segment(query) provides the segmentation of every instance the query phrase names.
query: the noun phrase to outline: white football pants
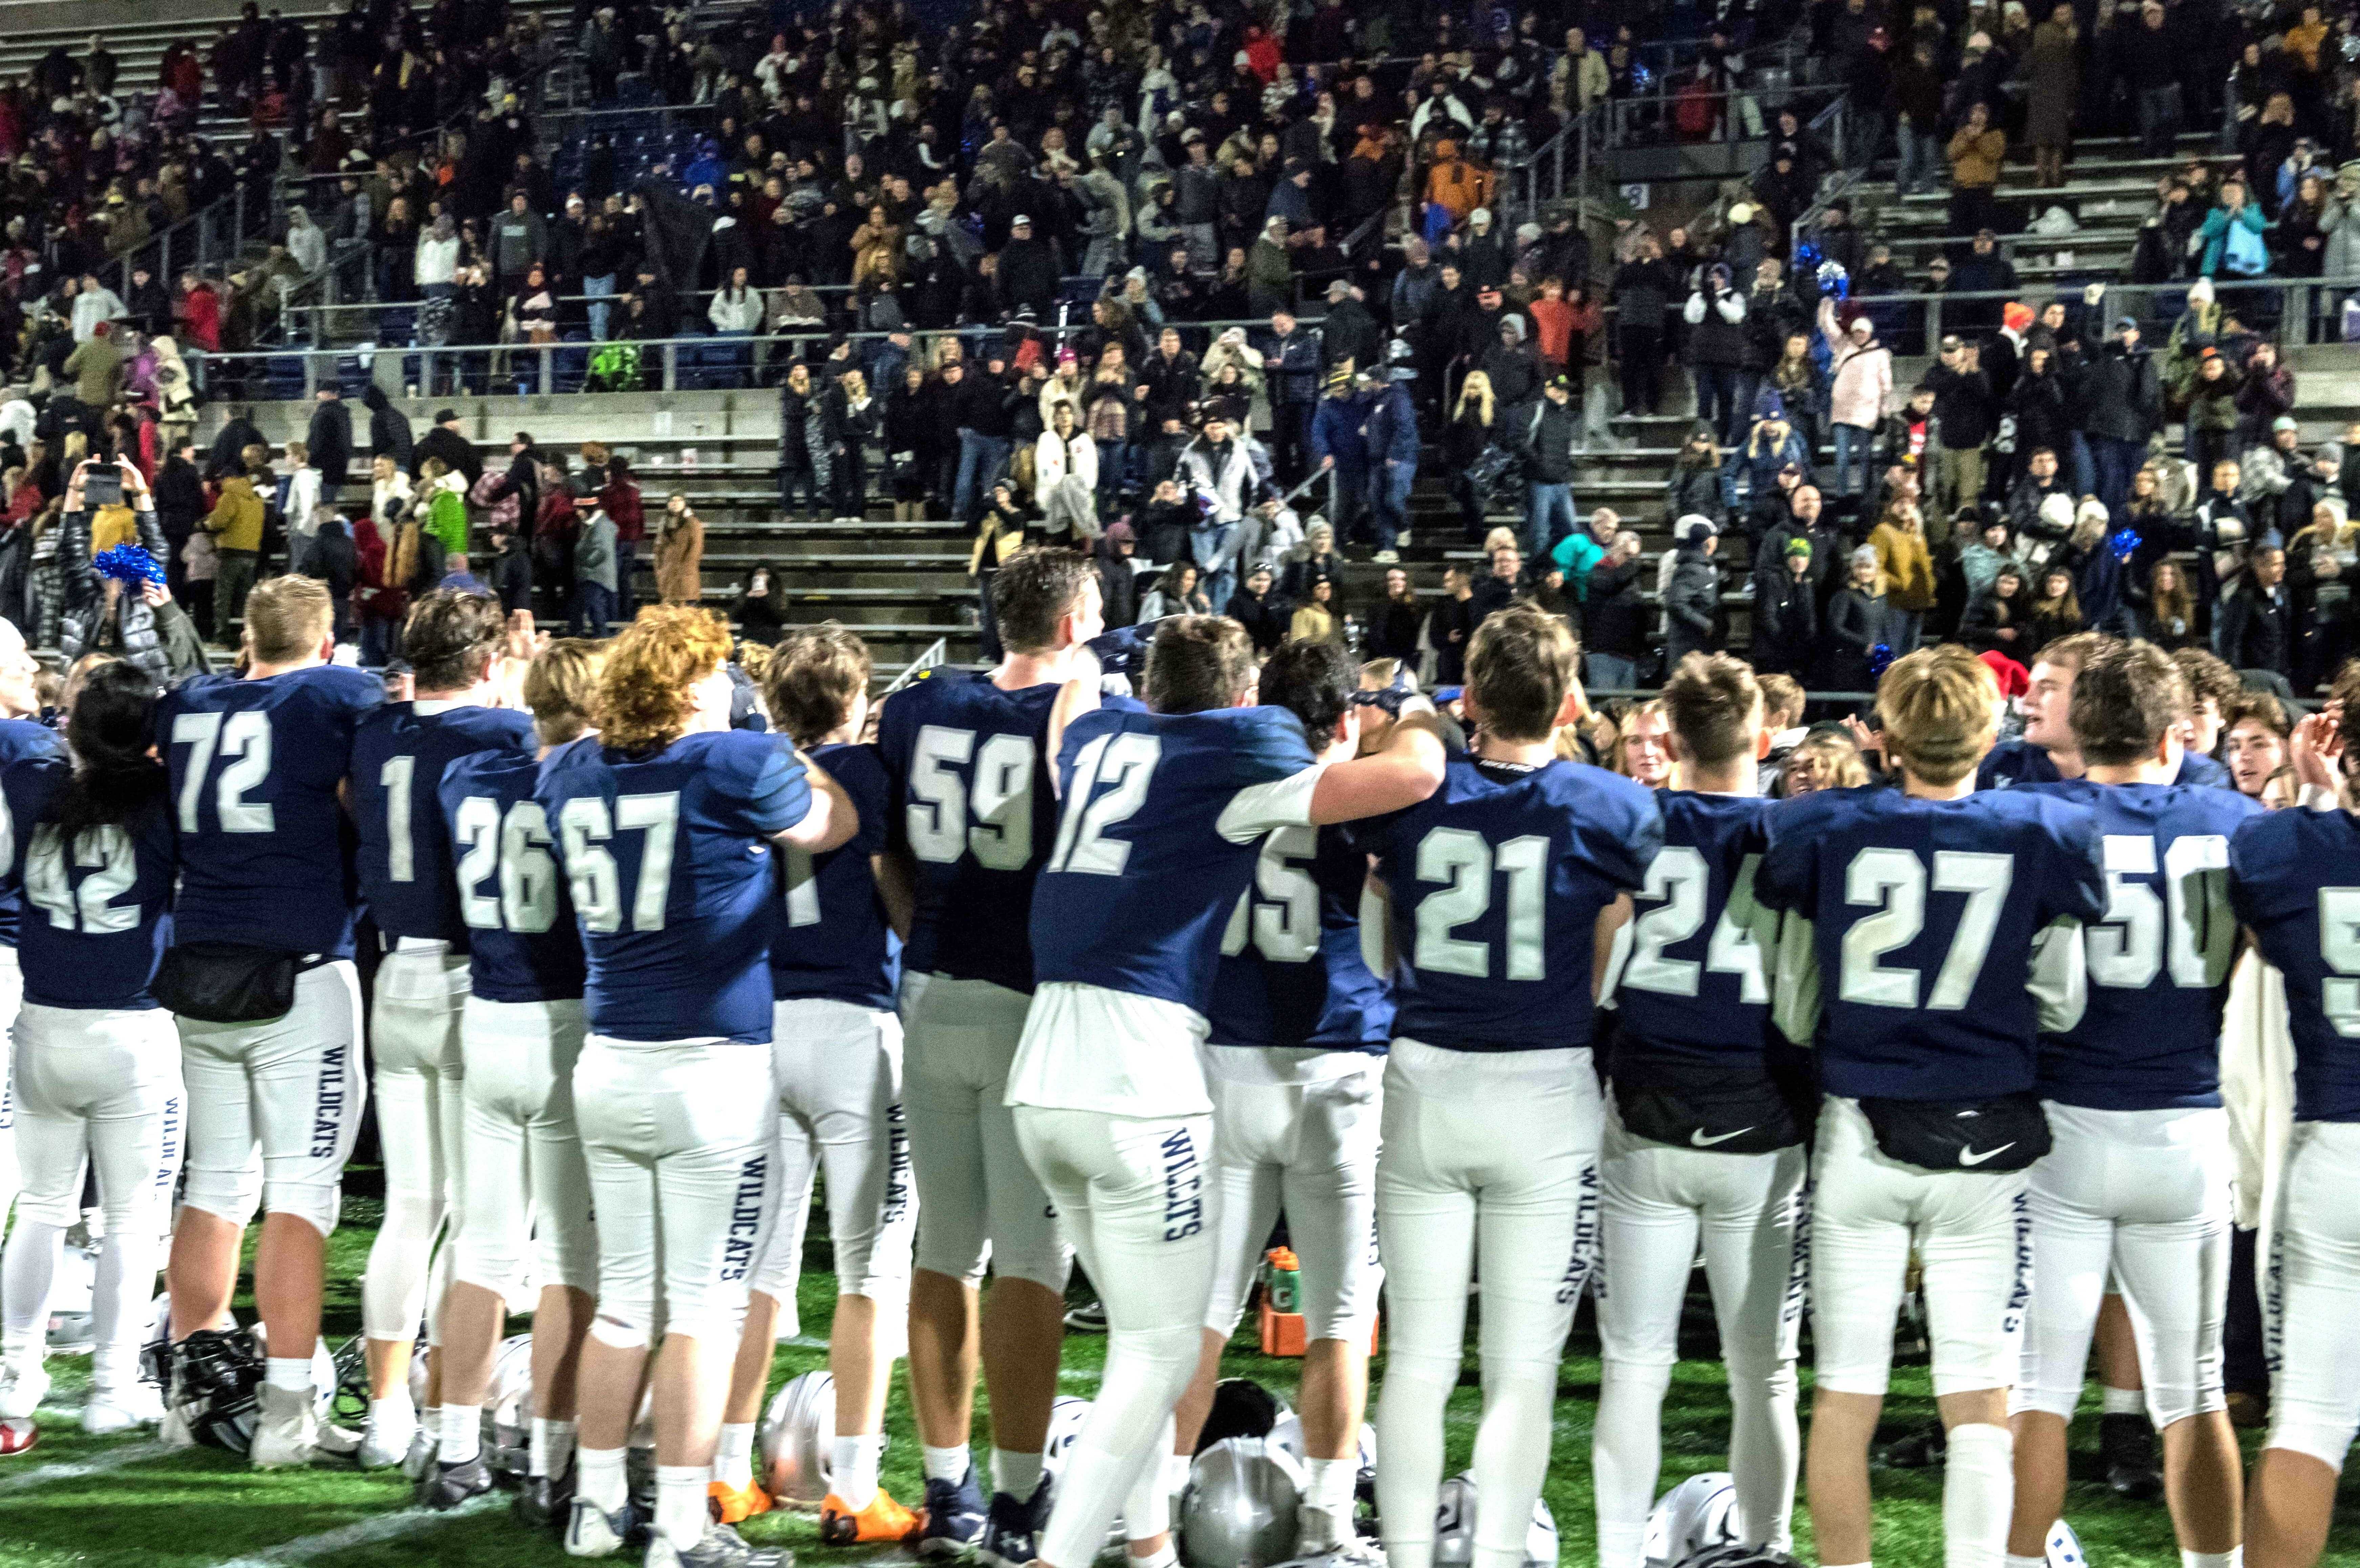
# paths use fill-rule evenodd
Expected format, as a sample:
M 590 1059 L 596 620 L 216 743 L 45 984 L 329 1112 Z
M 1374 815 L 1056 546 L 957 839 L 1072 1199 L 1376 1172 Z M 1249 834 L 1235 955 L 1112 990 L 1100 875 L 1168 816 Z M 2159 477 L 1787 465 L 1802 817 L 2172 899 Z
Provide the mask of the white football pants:
M 1856 1101 L 1830 1095 L 1824 1103 L 1818 1136 L 1810 1225 L 1810 1275 L 1817 1387 L 1837 1391 L 1882 1397 L 1888 1386 L 1894 1333 L 1913 1243 L 1922 1261 L 1936 1395 L 2009 1387 L 2018 1369 L 2016 1345 L 2029 1288 L 2030 1238 L 2026 1200 L 2027 1172 L 1930 1171 L 1890 1159 L 1878 1149 L 1868 1119 Z
M 2034 1281 L 2011 1410 L 2035 1410 L 2070 1421 L 2082 1391 L 2090 1342 L 2112 1269 L 2134 1323 L 2148 1413 L 2158 1431 L 2199 1413 L 2223 1409 L 2223 1333 L 2227 1299 L 2233 1159 L 2224 1108 L 2110 1111 L 2049 1103 L 2045 1106 L 2055 1147 L 2027 1172 Z
M 438 1261 L 434 1246 L 448 1216 L 453 1236 L 458 1233 L 459 1160 L 465 1120 L 461 1012 L 467 996 L 468 966 L 465 955 L 450 953 L 448 942 L 403 937 L 385 956 L 376 975 L 370 1031 L 385 1183 L 384 1217 L 370 1251 L 363 1283 L 363 1328 L 369 1340 L 409 1342 L 417 1336 L 422 1313 L 431 1320 L 438 1312 L 450 1268 L 448 1248 Z
M 1378 1229 L 1393 1315 L 1387 1367 L 1377 1413 L 1379 1509 L 1390 1568 L 1430 1568 L 1443 1465 L 1445 1408 L 1460 1367 L 1470 1283 L 1480 1279 L 1483 1408 L 1471 1463 L 1480 1501 L 1472 1568 L 1522 1568 L 1533 1511 L 1549 1460 L 1557 1369 L 1573 1313 L 1595 1259 L 1601 1101 L 1587 1048 L 1502 1052 L 1453 1051 L 1401 1038 L 1387 1060 L 1377 1186 Z
M 859 1295 L 879 1302 L 881 1323 L 895 1326 L 904 1322 L 918 1207 L 911 1183 L 910 1142 L 901 1103 L 902 1033 L 899 1017 L 840 1001 L 809 998 L 776 1002 L 771 1051 L 778 1089 L 781 1211 L 751 1286 L 789 1309 L 779 1317 L 781 1338 L 798 1332 L 793 1304 L 815 1175 L 825 1170 L 834 1268 L 839 1295 Z
M 1603 1368 L 1592 1450 L 1601 1568 L 1638 1568 L 1660 1469 L 1660 1410 L 1677 1356 L 1678 1327 L 1692 1266 L 1701 1244 L 1732 1403 L 1729 1465 L 1736 1484 L 1742 1537 L 1747 1544 L 1787 1550 L 1800 1448 L 1797 1412 L 1797 1371 L 1805 1263 L 1797 1244 L 1804 1202 L 1805 1150 L 1799 1146 L 1765 1153 L 1720 1153 L 1656 1142 L 1624 1131 L 1609 1100 L 1601 1160 L 1601 1262 L 1598 1300 Z
M 2267 1446 L 2309 1454 L 2340 1471 L 2360 1424 L 2360 1123 L 2296 1122 L 2279 1190 L 2280 1210 L 2267 1284 L 2269 1349 L 2273 1380 L 2272 1418 Z
M 909 1131 L 914 1185 L 922 1218 L 915 1241 L 915 1268 L 977 1285 L 989 1267 L 996 1277 L 1028 1279 L 1062 1295 L 1074 1255 L 1051 1212 L 1050 1201 L 1018 1142 L 1011 1109 L 1003 1104 L 1010 1072 L 1025 1026 L 1032 997 L 987 982 L 907 971 L 900 996 L 905 1040 L 902 1094 Z
M 260 1203 L 266 1212 L 299 1215 L 326 1236 L 336 1227 L 342 1175 L 357 1135 L 368 1092 L 360 1060 L 360 1001 L 355 965 L 340 959 L 300 972 L 295 981 L 293 1005 L 283 1018 L 258 1023 L 218 1024 L 188 1018 L 177 1018 L 188 1095 L 187 1182 L 183 1203 L 244 1227 Z
M 735 1346 L 755 1264 L 760 1256 L 777 1209 L 776 1097 L 769 1046 L 707 1038 L 669 1042 L 630 1042 L 592 1033 L 586 1040 L 574 1073 L 575 1112 L 591 1182 L 599 1256 L 597 1334 L 622 1348 L 646 1345 L 660 1331 Z
M 1086 1423 L 1065 1458 L 1039 1558 L 1060 1568 L 1085 1568 L 1093 1562 L 1127 1496 L 1139 1484 L 1160 1485 L 1161 1457 L 1170 1451 L 1174 1409 L 1196 1371 L 1216 1260 L 1216 1193 L 1205 1169 L 1212 1141 L 1212 1117 L 1199 1115 L 1171 1118 L 1132 1118 L 1091 1112 L 1019 1105 L 1013 1120 L 1022 1146 L 1107 1307 L 1108 1342 L 1104 1377 Z
M 461 1220 L 450 1245 L 454 1279 L 511 1297 L 531 1248 L 535 1282 L 595 1293 L 598 1257 L 588 1171 L 575 1117 L 574 1073 L 586 1035 L 585 1004 L 577 998 L 509 1004 L 469 996 L 462 1014 L 461 1035 L 464 1060 L 463 1153 L 457 1167 L 464 1198 L 453 1218 Z
M 11 1071 L 5 1059 L 11 1053 L 0 1051 L 0 1227 L 5 1227 L 18 1188 L 19 1171 L 14 1136 L 14 1101 Z M 17 948 L 12 944 L 0 946 L 0 1040 L 11 1035 L 23 998 L 23 981 Z
M 1220 1077 L 1213 1053 L 1240 1048 L 1206 1047 L 1206 1083 L 1214 1106 L 1213 1177 L 1218 1192 L 1215 1274 L 1205 1326 L 1226 1336 L 1235 1332 L 1250 1297 L 1265 1244 L 1282 1208 L 1288 1218 L 1289 1246 L 1300 1258 L 1302 1305 L 1306 1338 L 1355 1341 L 1365 1350 L 1373 1325 L 1382 1278 L 1374 1247 L 1375 1176 L 1382 1099 L 1382 1058 L 1364 1058 L 1366 1065 L 1337 1078 L 1306 1083 L 1245 1083 Z
M 104 1220 L 93 1297 L 93 1385 L 102 1391 L 126 1389 L 137 1380 L 139 1351 L 150 1324 L 154 1285 L 181 1160 L 185 1115 L 180 1043 L 166 1010 L 66 1009 L 27 1005 L 16 1018 L 14 1050 L 23 1189 L 16 1226 L 8 1240 L 5 1269 L 5 1332 L 11 1362 L 38 1364 L 46 1330 L 49 1294 L 66 1233 L 80 1219 L 85 1166 L 94 1169 Z

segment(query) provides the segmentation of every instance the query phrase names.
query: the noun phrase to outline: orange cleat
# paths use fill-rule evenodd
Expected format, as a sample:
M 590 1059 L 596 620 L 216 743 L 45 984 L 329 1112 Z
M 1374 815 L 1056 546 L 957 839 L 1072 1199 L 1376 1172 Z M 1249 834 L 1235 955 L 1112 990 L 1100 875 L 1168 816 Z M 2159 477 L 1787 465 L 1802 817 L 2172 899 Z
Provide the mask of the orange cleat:
M 868 1507 L 856 1512 L 839 1497 L 831 1492 L 822 1505 L 819 1529 L 822 1542 L 830 1546 L 901 1541 L 912 1538 L 923 1527 L 923 1516 L 899 1504 L 890 1494 L 880 1487 Z
M 709 1484 L 708 1496 L 716 1521 L 725 1525 L 733 1525 L 771 1510 L 774 1499 L 759 1482 L 750 1482 L 741 1489 L 724 1482 L 716 1481 Z

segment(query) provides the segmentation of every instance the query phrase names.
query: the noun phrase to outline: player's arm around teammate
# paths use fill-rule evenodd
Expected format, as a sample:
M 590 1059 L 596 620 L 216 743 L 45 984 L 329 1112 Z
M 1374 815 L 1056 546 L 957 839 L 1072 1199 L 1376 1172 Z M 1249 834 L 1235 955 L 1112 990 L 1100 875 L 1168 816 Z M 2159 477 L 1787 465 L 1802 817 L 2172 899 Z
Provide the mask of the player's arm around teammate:
M 1386 1552 L 1394 1568 L 1431 1568 L 1448 1399 L 1459 1379 L 1470 1281 L 1481 1277 L 1483 1408 L 1472 1463 L 1480 1497 L 1473 1561 L 1482 1568 L 1520 1565 L 1551 1446 L 1551 1418 L 1562 1345 L 1594 1256 L 1601 1104 L 1590 1056 L 1599 952 L 1661 844 L 1663 822 L 1653 794 L 1629 780 L 1557 758 L 1553 732 L 1575 714 L 1576 645 L 1560 622 L 1521 605 L 1487 618 L 1469 647 L 1466 707 L 1478 738 L 1473 752 L 1450 759 L 1442 787 L 1426 801 L 1360 830 L 1390 898 L 1395 950 L 1395 1036 L 1386 1069 L 1376 1214 L 1393 1319 L 1378 1415 L 1378 1494 Z
M 1677 1328 L 1693 1261 L 1702 1247 L 1732 1402 L 1730 1453 L 1741 1537 L 1748 1545 L 1786 1551 L 1799 1457 L 1796 1368 L 1802 1282 L 1795 1251 L 1805 1160 L 1792 1053 L 1774 1062 L 1767 968 L 1775 958 L 1778 916 L 1761 909 L 1752 891 L 1774 803 L 1758 797 L 1758 762 L 1770 750 L 1760 688 L 1747 666 L 1724 655 L 1690 654 L 1673 673 L 1662 697 L 1681 788 L 1661 793 L 1666 844 L 1649 867 L 1633 922 L 1623 930 L 1613 1000 L 1618 1011 L 1601 1157 L 1601 1391 L 1592 1450 L 1601 1568 L 1637 1568 L 1660 1467 L 1660 1410 L 1677 1356 Z
M 2034 954 L 2104 910 L 2098 832 L 2088 811 L 2020 790 L 1973 792 L 1974 770 L 1997 733 L 2000 700 L 1989 670 L 1962 648 L 1948 645 L 1907 656 L 1883 676 L 1876 705 L 1902 786 L 1816 792 L 1774 811 L 1754 891 L 1766 906 L 1785 911 L 1775 1018 L 1790 1041 L 1816 1043 L 1825 1093 L 1815 1153 L 1811 1271 L 1817 1390 L 1807 1462 L 1813 1521 L 1822 1561 L 1830 1565 L 1870 1563 L 1869 1447 L 1884 1397 L 1910 1242 L 1923 1258 L 1937 1403 L 1950 1437 L 1944 1486 L 1945 1561 L 1954 1568 L 2000 1568 L 2013 1493 L 2005 1392 L 2016 1374 L 2015 1336 L 2026 1291 L 2025 1168 L 2049 1145 L 2035 1085 L 2036 1037 L 2049 1001 L 2034 985 Z

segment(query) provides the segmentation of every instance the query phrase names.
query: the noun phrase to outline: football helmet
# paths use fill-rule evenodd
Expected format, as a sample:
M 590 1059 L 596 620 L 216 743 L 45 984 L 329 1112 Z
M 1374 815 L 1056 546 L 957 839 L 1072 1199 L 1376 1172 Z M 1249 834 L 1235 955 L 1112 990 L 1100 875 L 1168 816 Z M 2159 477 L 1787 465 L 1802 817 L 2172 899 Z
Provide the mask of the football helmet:
M 530 1448 L 534 1408 L 531 1367 L 531 1335 L 526 1333 L 507 1338 L 497 1350 L 493 1375 L 483 1407 L 482 1454 L 495 1476 L 506 1475 L 520 1480 L 530 1474 Z
M 1733 1477 L 1727 1472 L 1710 1472 L 1689 1476 L 1664 1494 L 1648 1518 L 1643 1546 L 1647 1568 L 1677 1568 L 1709 1551 L 1740 1543 Z
M 252 1336 L 243 1330 L 197 1332 L 175 1346 L 154 1342 L 142 1352 L 142 1374 L 169 1388 L 169 1401 L 198 1443 L 241 1454 L 246 1453 L 258 1415 L 258 1389 L 265 1372 Z
M 1470 1472 L 1446 1479 L 1438 1491 L 1434 1560 L 1438 1568 L 1466 1568 L 1473 1555 L 1478 1499 L 1477 1485 Z M 1554 1568 L 1558 1557 L 1558 1532 L 1545 1501 L 1536 1497 L 1525 1549 L 1525 1568 Z
M 1297 1536 L 1296 1512 L 1306 1484 L 1306 1474 L 1295 1456 L 1262 1436 L 1230 1436 L 1201 1450 L 1195 1457 L 1177 1512 L 1181 1557 L 1192 1568 L 1268 1568 L 1294 1558 Z
M 1195 1452 L 1201 1455 L 1218 1443 L 1231 1437 L 1269 1438 L 1281 1421 L 1294 1413 L 1285 1401 L 1249 1377 L 1234 1377 L 1218 1380 Z
M 1680 1568 L 1798 1568 L 1797 1560 L 1786 1554 L 1769 1548 L 1759 1548 L 1732 1543 L 1715 1547 L 1685 1560 Z
M 49 1298 L 46 1346 L 49 1355 L 80 1355 L 89 1353 L 95 1345 L 93 1303 L 98 1256 L 96 1242 L 78 1243 L 70 1238 L 63 1247 Z
M 2075 1531 L 2061 1519 L 2053 1524 L 2046 1542 L 2046 1561 L 2049 1568 L 2087 1568 L 2088 1561 Z
M 1061 1475 L 1065 1462 L 1087 1422 L 1091 1408 L 1091 1401 L 1071 1395 L 1059 1395 L 1054 1399 L 1043 1454 L 1043 1473 L 1054 1482 Z
M 759 1427 L 762 1486 L 779 1501 L 817 1506 L 827 1496 L 831 1482 L 830 1444 L 834 1434 L 836 1398 L 832 1375 L 825 1370 L 801 1374 L 783 1386 L 765 1410 Z

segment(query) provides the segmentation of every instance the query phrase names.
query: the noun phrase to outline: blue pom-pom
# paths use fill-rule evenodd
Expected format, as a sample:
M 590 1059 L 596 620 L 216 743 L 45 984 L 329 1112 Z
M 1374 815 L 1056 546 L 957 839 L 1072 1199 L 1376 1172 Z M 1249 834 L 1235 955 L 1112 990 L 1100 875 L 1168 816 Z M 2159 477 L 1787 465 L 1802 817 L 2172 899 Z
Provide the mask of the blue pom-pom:
M 2110 547 L 2119 561 L 2127 562 L 2143 542 L 2142 535 L 2135 528 L 2125 527 L 2115 530 L 2109 539 Z
M 1870 651 L 1868 663 L 1872 680 L 1880 680 L 1895 659 L 1895 654 L 1889 644 L 1880 642 L 1874 645 Z
M 1631 77 L 1632 88 L 1634 93 L 1643 92 L 1652 84 L 1655 76 L 1650 69 L 1644 65 L 1634 62 L 1631 69 Z
M 93 561 L 94 567 L 103 577 L 111 578 L 135 587 L 148 581 L 161 585 L 167 582 L 165 571 L 143 547 L 122 543 L 100 553 Z
M 1838 299 L 1849 298 L 1849 274 L 1841 264 L 1832 259 L 1820 261 L 1814 275 L 1822 295 Z

